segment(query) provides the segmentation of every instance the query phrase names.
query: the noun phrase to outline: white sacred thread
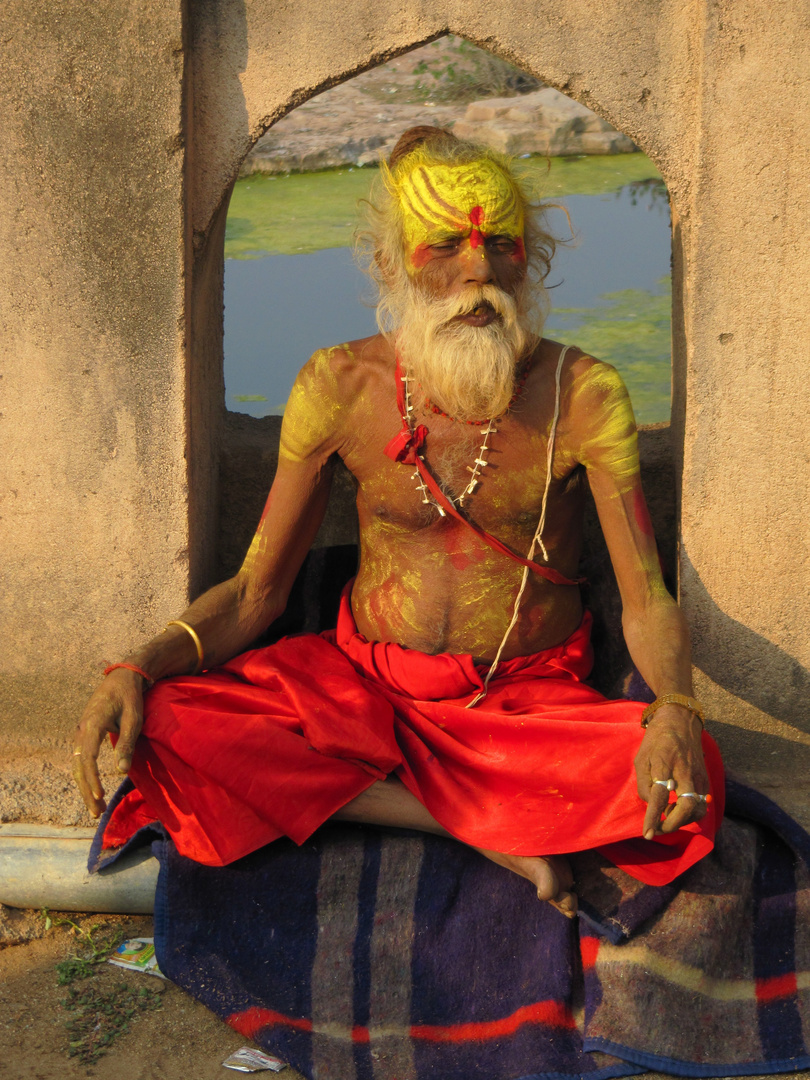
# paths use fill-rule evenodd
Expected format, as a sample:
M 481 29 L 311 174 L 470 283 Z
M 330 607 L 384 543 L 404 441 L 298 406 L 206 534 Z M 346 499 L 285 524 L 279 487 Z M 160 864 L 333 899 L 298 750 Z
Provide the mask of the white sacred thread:
M 557 425 L 560 413 L 561 397 L 561 374 L 565 355 L 571 346 L 564 346 L 559 356 L 555 378 L 555 407 L 547 447 L 547 473 L 541 508 L 540 518 L 527 555 L 527 561 L 533 561 L 536 548 L 539 544 L 545 562 L 548 563 L 548 554 L 542 538 L 546 520 L 548 493 L 550 489 L 553 457 Z M 466 708 L 472 708 L 487 695 L 489 683 L 497 668 L 508 639 L 518 620 L 521 601 L 527 585 L 530 567 L 524 566 L 521 585 L 514 603 L 512 616 L 493 661 L 484 680 L 483 689 L 467 704 Z

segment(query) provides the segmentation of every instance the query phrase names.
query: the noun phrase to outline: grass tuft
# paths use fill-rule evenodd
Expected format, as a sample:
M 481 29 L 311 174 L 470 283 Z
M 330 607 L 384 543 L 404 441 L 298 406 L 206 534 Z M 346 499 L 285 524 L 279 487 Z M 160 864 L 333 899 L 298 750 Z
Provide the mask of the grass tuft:
M 69 987 L 68 996 L 61 1004 L 74 1015 L 65 1025 L 69 1035 L 68 1057 L 78 1057 L 83 1064 L 92 1064 L 107 1051 L 116 1038 L 129 1030 L 130 1023 L 138 1014 L 163 1008 L 160 991 L 155 988 L 122 983 L 105 992 L 93 986 L 79 988 Z
M 130 1023 L 140 1013 L 162 1008 L 161 994 L 165 986 L 163 982 L 156 986 L 138 985 L 132 982 L 117 982 L 106 989 L 94 982 L 78 987 L 71 984 L 98 976 L 107 960 L 126 935 L 120 927 L 111 929 L 97 923 L 84 927 L 68 917 L 52 918 L 45 908 L 42 913 L 46 931 L 66 926 L 81 947 L 81 951 L 55 964 L 57 985 L 68 986 L 68 997 L 62 1000 L 62 1007 L 71 1015 L 64 1021 L 68 1037 L 67 1055 L 78 1058 L 84 1065 L 92 1064 L 107 1051 L 117 1036 L 129 1030 Z

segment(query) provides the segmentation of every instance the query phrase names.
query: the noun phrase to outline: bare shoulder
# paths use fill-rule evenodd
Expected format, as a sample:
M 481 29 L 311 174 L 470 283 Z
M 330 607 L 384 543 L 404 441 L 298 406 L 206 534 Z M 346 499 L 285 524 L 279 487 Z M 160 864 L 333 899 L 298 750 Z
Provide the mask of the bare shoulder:
M 629 396 L 622 377 L 614 366 L 572 346 L 569 352 L 570 362 L 565 364 L 562 379 L 562 391 L 571 409 L 578 413 L 584 410 L 590 411 L 619 398 L 629 400 Z
M 380 334 L 317 350 L 299 372 L 286 405 L 282 427 L 280 455 L 289 459 L 300 461 L 316 456 L 326 456 L 339 451 L 344 433 L 351 426 L 351 418 L 369 383 L 382 363 L 387 345 Z
M 589 469 L 602 468 L 626 476 L 634 474 L 638 467 L 636 424 L 628 392 L 622 377 L 614 366 L 576 348 L 571 348 L 562 375 L 562 399 L 561 422 L 567 446 L 575 460 Z

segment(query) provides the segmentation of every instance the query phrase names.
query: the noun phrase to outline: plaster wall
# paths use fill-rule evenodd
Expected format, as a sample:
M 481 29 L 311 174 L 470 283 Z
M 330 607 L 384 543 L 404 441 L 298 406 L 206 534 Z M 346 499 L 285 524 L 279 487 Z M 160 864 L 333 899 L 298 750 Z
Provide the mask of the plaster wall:
M 31 3 L 7 0 L 0 15 L 0 326 L 2 362 L 0 444 L 0 571 L 3 601 L 0 607 L 0 714 L 6 765 L 16 753 L 37 754 L 69 743 L 71 717 L 106 664 L 186 602 L 190 572 L 186 451 L 184 248 L 185 227 L 184 28 L 180 5 L 86 4 L 78 1 Z
M 674 210 L 674 441 L 682 507 L 681 585 L 694 634 L 698 680 L 732 762 L 777 789 L 803 814 L 794 768 L 806 767 L 810 563 L 807 550 L 808 381 L 803 372 L 810 314 L 801 292 L 810 260 L 806 226 L 809 179 L 802 123 L 807 110 L 808 13 L 804 0 L 784 0 L 776 20 L 750 0 L 588 0 L 562 5 L 545 0 L 510 0 L 486 10 L 458 2 L 226 0 L 156 0 L 144 13 L 119 0 L 103 8 L 46 0 L 33 13 L 19 0 L 4 7 L 3 183 L 0 189 L 4 347 L 5 501 L 2 566 L 16 602 L 6 613 L 3 657 L 7 740 L 17 757 L 33 742 L 54 752 L 69 742 L 67 718 L 101 664 L 156 628 L 212 577 L 217 556 L 219 443 L 222 431 L 222 237 L 229 193 L 246 151 L 275 120 L 316 91 L 448 30 L 491 49 L 599 112 L 651 155 L 666 179 Z M 71 795 L 51 784 L 48 806 L 25 814 L 70 819 Z

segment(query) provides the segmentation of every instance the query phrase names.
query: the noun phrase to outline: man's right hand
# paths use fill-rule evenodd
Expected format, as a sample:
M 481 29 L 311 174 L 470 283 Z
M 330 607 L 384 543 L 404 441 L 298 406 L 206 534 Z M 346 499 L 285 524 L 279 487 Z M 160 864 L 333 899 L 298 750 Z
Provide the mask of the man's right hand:
M 119 735 L 115 750 L 116 767 L 121 774 L 128 773 L 135 744 L 143 724 L 143 680 L 141 676 L 124 668 L 117 668 L 108 675 L 93 694 L 76 729 L 74 740 L 73 775 L 86 806 L 94 817 L 98 817 L 106 808 L 104 790 L 99 777 L 97 760 L 105 735 L 114 733 Z

